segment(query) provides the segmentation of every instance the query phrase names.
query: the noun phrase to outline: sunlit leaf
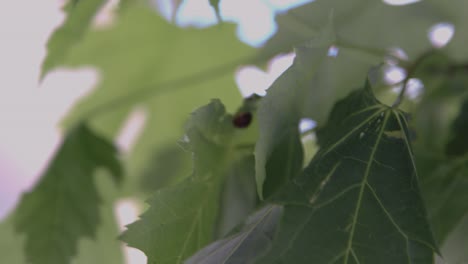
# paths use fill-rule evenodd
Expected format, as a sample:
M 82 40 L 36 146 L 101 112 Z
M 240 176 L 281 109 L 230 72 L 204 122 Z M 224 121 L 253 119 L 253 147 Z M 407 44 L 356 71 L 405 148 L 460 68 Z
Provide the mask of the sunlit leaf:
M 427 220 L 425 209 L 419 193 L 418 181 L 406 123 L 406 114 L 398 110 L 381 104 L 377 101 L 367 85 L 365 89 L 357 91 L 336 104 L 326 126 L 321 129 L 318 135 L 321 148 L 309 165 L 300 176 L 292 180 L 274 201 L 285 205 L 285 209 L 278 233 L 270 250 L 258 263 L 428 263 L 432 263 L 433 253 L 436 248 Z
M 101 200 L 95 185 L 93 175 L 96 170 L 101 167 L 109 169 L 116 180 L 120 183 L 122 174 L 119 162 L 116 158 L 116 150 L 113 145 L 104 139 L 96 135 L 84 125 L 80 125 L 68 133 L 63 143 L 38 183 L 31 191 L 23 195 L 14 215 L 14 224 L 17 231 L 26 235 L 25 250 L 28 261 L 32 263 L 70 263 L 70 259 L 76 255 L 78 240 L 83 237 L 94 238 L 96 234 L 96 230 L 100 222 L 99 207 Z
M 107 0 L 85 0 L 79 1 L 73 0 L 69 0 L 64 9 L 67 15 L 64 23 L 54 33 L 50 38 L 47 45 L 48 52 L 42 67 L 42 76 L 57 67 L 65 61 L 68 54 L 74 45 L 78 43 L 88 29 L 95 15 Z
M 268 205 L 258 211 L 247 219 L 245 224 L 239 232 L 219 241 L 214 242 L 201 250 L 185 262 L 187 264 L 220 264 L 218 263 L 233 264 L 241 263 L 245 264 L 252 263 L 254 259 L 267 249 L 275 233 L 276 228 L 282 212 L 282 207 L 275 205 Z
M 127 166 L 130 180 L 137 179 L 134 175 L 142 175 L 148 167 L 148 162 L 153 162 L 152 155 L 169 144 L 174 144 L 183 133 L 183 125 L 189 113 L 212 98 L 220 98 L 231 112 L 241 101 L 241 96 L 235 85 L 232 73 L 237 66 L 246 60 L 253 50 L 238 40 L 235 35 L 235 26 L 230 24 L 206 29 L 180 28 L 166 21 L 150 8 L 142 4 L 133 3 L 127 5 L 111 28 L 89 32 L 80 44 L 74 47 L 65 65 L 74 66 L 93 65 L 98 68 L 102 77 L 98 86 L 91 94 L 80 101 L 65 120 L 65 126 L 69 126 L 83 119 L 89 119 L 93 128 L 110 137 L 115 136 L 132 110 L 136 108 L 142 109 L 146 116 L 144 127 L 129 156 Z

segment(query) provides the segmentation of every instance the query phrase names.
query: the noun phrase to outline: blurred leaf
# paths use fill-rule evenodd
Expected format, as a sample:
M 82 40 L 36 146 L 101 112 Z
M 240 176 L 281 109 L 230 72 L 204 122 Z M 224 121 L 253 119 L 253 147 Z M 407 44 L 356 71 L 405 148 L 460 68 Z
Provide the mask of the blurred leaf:
M 119 162 L 116 158 L 116 150 L 113 145 L 104 139 L 96 135 L 84 125 L 80 125 L 68 133 L 64 141 L 39 182 L 32 191 L 23 195 L 15 212 L 14 217 L 15 229 L 19 232 L 26 234 L 26 244 L 25 248 L 28 261 L 32 263 L 70 263 L 71 257 L 75 256 L 78 240 L 83 237 L 94 238 L 100 221 L 98 205 L 101 201 L 93 179 L 93 174 L 99 167 L 104 167 L 111 171 L 115 181 L 121 182 L 122 173 Z
M 216 16 L 219 22 L 220 20 L 221 22 L 220 10 L 219 8 L 220 0 L 209 0 L 210 5 L 212 6 L 216 14 Z
M 47 46 L 47 55 L 42 66 L 41 78 L 50 71 L 64 63 L 71 49 L 79 42 L 90 26 L 91 23 L 96 14 L 105 3 L 107 0 L 83 0 L 79 1 L 75 0 L 69 0 L 64 9 L 66 16 L 66 20 L 53 34 L 49 39 Z
M 466 157 L 463 156 L 464 150 L 464 138 L 466 134 L 463 130 L 466 116 L 466 110 L 462 104 L 466 100 L 468 79 L 464 71 L 453 67 L 454 63 L 442 54 L 436 53 L 421 66 L 416 75 L 425 83 L 424 93 L 414 112 L 413 124 L 416 132 L 415 149 L 415 155 L 421 182 L 421 187 L 429 214 L 432 227 L 437 240 L 441 243 L 445 241 L 450 233 L 459 223 L 468 210 L 466 190 L 468 183 L 466 175 L 468 171 Z
M 466 158 L 461 159 L 443 160 L 430 159 L 426 158 L 420 158 L 418 164 L 418 168 L 424 177 L 421 177 L 421 186 L 427 206 L 433 230 L 439 242 L 443 242 L 449 234 L 460 222 L 463 217 L 468 211 L 468 191 L 468 163 Z
M 26 263 L 26 256 L 23 251 L 24 243 L 24 238 L 14 231 L 14 224 L 12 214 L 0 223 L 0 243 L 1 261 L 4 263 Z
M 188 175 L 191 165 L 190 158 L 190 154 L 174 143 L 157 149 L 147 163 L 148 165 L 141 177 L 141 186 L 143 191 L 152 192 L 164 187 L 175 184 L 175 183 L 179 182 Z
M 333 0 L 317 0 L 312 2 L 288 11 L 288 13 L 277 16 L 278 31 L 266 44 L 262 49 L 262 54 L 267 57 L 278 53 L 290 51 L 292 47 L 301 43 L 319 34 L 320 30 L 328 24 L 328 16 L 331 11 L 335 16 L 336 45 L 352 47 L 379 56 L 385 55 L 387 49 L 398 47 L 402 48 L 411 58 L 430 48 L 427 32 L 430 26 L 442 21 L 444 17 L 440 11 L 424 1 L 402 6 L 394 6 L 386 4 L 382 1 L 360 0 L 347 1 Z
M 122 12 L 112 28 L 90 32 L 79 45 L 75 46 L 66 64 L 74 66 L 95 65 L 103 77 L 96 90 L 78 103 L 66 120 L 65 125 L 69 126 L 83 119 L 91 119 L 92 126 L 110 137 L 114 137 L 131 111 L 137 107 L 145 109 L 146 121 L 144 128 L 130 154 L 127 164 L 130 181 L 136 181 L 134 175 L 142 175 L 148 166 L 146 162 L 151 162 L 151 155 L 162 148 L 177 141 L 183 133 L 183 124 L 188 114 L 211 98 L 220 98 L 231 110 L 240 103 L 241 97 L 234 82 L 232 71 L 251 54 L 252 49 L 241 43 L 235 36 L 235 26 L 228 24 L 218 27 L 204 29 L 180 28 L 165 21 L 150 8 L 142 4 L 133 3 L 128 5 Z M 140 186 L 137 181 L 127 185 L 127 193 Z
M 279 220 L 282 212 L 282 207 L 275 205 L 267 205 L 248 218 L 240 231 L 226 238 L 215 242 L 207 246 L 186 261 L 185 264 L 217 264 L 221 263 L 228 264 L 236 264 L 240 263 L 245 264 L 253 263 L 253 260 L 265 250 L 267 249 L 273 238 Z
M 468 215 L 467 213 L 459 224 L 451 233 L 443 244 L 441 249 L 442 253 L 442 260 L 436 263 L 453 264 L 463 264 L 468 263 Z
M 468 100 L 465 100 L 461 107 L 460 113 L 459 113 L 457 118 L 454 121 L 452 125 L 452 134 L 446 146 L 445 151 L 447 155 L 456 156 L 461 156 L 467 154 L 468 150 L 468 141 L 467 137 L 468 133 Z M 466 89 L 468 92 L 468 83 L 464 83 L 466 84 Z
M 101 223 L 97 231 L 96 236 L 93 240 L 89 239 L 80 239 L 78 245 L 78 254 L 70 262 L 76 264 L 103 263 L 124 264 L 124 259 L 121 250 L 122 246 L 120 242 L 116 240 L 118 233 L 113 205 L 113 201 L 115 197 L 115 188 L 112 183 L 112 179 L 108 177 L 100 177 L 105 175 L 97 175 L 96 180 L 100 195 L 104 199 L 103 204 L 100 208 Z M 0 224 L 0 250 L 1 254 L 0 258 L 2 263 L 28 263 L 25 259 L 25 255 L 23 251 L 25 236 L 14 232 L 13 213 Z
M 209 104 L 200 108 L 193 113 L 186 126 L 186 134 L 188 138 L 185 146 L 193 151 L 194 167 L 192 175 L 180 184 L 157 191 L 148 202 L 151 206 L 141 217 L 141 219 L 129 225 L 128 230 L 123 233 L 121 237 L 129 246 L 138 248 L 146 254 L 150 262 L 171 264 L 180 263 L 200 248 L 208 243 L 213 239 L 217 217 L 219 213 L 219 202 L 223 188 L 223 184 L 232 162 L 237 159 L 232 144 L 238 131 L 232 124 L 232 116 L 226 114 L 225 109 L 219 100 L 214 100 Z
M 381 104 L 376 100 L 368 84 L 365 89 L 357 91 L 335 105 L 327 124 L 318 135 L 321 148 L 310 164 L 299 177 L 292 180 L 274 200 L 285 205 L 285 209 L 278 233 L 270 250 L 258 263 L 382 263 L 432 263 L 436 247 L 427 220 L 424 206 L 420 197 L 412 152 L 409 141 L 406 114 L 396 109 Z
M 217 232 L 217 237 L 223 237 L 235 227 L 244 221 L 247 216 L 252 212 L 253 212 L 257 205 L 257 195 L 255 181 L 255 161 L 253 155 L 249 155 L 232 164 L 227 176 L 221 196 L 221 202 L 220 211 L 218 219 Z
M 172 6 L 172 10 L 171 19 L 173 22 L 177 22 L 176 21 L 177 14 L 181 6 L 184 2 L 184 0 L 171 0 Z

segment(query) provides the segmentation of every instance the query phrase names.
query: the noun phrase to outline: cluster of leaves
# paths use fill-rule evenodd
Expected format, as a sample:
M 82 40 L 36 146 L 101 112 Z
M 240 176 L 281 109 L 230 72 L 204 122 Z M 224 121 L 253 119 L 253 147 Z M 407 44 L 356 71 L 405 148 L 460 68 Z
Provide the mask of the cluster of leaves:
M 166 21 L 145 1 L 121 1 L 113 25 L 102 29 L 92 29 L 92 20 L 106 0 L 69 1 L 65 9 L 68 18 L 50 39 L 42 74 L 61 66 L 74 67 L 93 64 L 102 73 L 98 87 L 75 106 L 62 125 L 66 131 L 64 141 L 36 186 L 23 196 L 16 210 L 0 226 L 1 263 L 124 263 L 112 210 L 117 199 L 130 196 L 138 198 L 147 197 L 148 209 L 119 236 L 121 240 L 145 253 L 149 263 L 428 263 L 468 263 L 468 144 L 465 136 L 468 132 L 468 51 L 465 47 L 468 23 L 463 11 L 468 8 L 463 0 L 441 1 L 429 0 L 401 6 L 392 6 L 380 1 L 356 0 L 350 1 L 318 0 L 277 16 L 278 32 L 261 48 L 256 50 L 239 42 L 234 34 L 234 26 L 227 23 L 206 29 L 181 28 Z M 262 65 L 278 54 L 291 51 L 295 47 L 295 61 L 271 86 L 264 98 L 252 97 L 241 100 L 231 75 L 238 66 L 250 64 Z M 147 117 L 144 130 L 129 153 L 118 154 L 112 142 L 128 117 L 136 108 L 144 108 Z M 451 22 L 456 29 L 453 39 L 444 50 L 434 50 L 427 37 L 427 29 L 440 22 Z M 407 70 L 398 95 L 392 92 L 393 86 L 383 81 L 382 73 L 395 63 Z M 408 84 L 413 77 L 424 82 L 424 91 L 416 100 L 404 99 Z M 304 117 L 317 121 L 313 139 L 302 134 L 297 128 Z M 403 50 L 409 58 L 403 59 L 394 54 L 395 47 Z M 220 17 L 219 1 L 208 1 Z M 117 187 L 104 174 L 110 173 Z M 183 1 L 172 1 L 177 7 Z

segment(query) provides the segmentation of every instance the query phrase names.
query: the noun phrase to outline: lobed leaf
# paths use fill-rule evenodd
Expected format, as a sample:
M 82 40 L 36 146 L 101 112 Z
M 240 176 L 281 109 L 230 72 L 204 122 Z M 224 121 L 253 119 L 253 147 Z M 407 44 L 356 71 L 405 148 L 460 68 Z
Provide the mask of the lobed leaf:
M 321 148 L 309 165 L 300 176 L 293 179 L 274 200 L 285 207 L 279 230 L 271 248 L 257 263 L 400 263 L 433 263 L 433 252 L 437 250 L 428 222 L 425 209 L 420 194 L 407 125 L 406 114 L 396 109 L 381 104 L 376 100 L 368 84 L 365 89 L 358 90 L 335 105 L 327 125 L 317 132 L 318 140 Z
M 79 1 L 75 0 L 69 0 L 64 9 L 66 13 L 66 19 L 62 26 L 56 30 L 50 38 L 47 44 L 47 55 L 43 63 L 42 67 L 41 78 L 50 71 L 64 63 L 70 51 L 81 39 L 89 28 L 92 20 L 101 7 L 105 4 L 106 0 L 83 0 Z
M 121 237 L 129 246 L 138 248 L 146 254 L 150 262 L 168 264 L 180 263 L 214 238 L 216 229 L 216 225 L 220 212 L 219 207 L 225 179 L 233 162 L 237 160 L 236 156 L 233 152 L 232 145 L 236 131 L 231 122 L 233 117 L 225 113 L 225 109 L 219 100 L 214 100 L 209 104 L 200 108 L 193 113 L 186 126 L 187 141 L 183 144 L 193 152 L 194 167 L 192 175 L 180 184 L 158 190 L 148 201 L 150 207 L 141 217 L 141 219 L 129 225 L 128 230 L 123 233 Z
M 13 218 L 15 228 L 18 232 L 26 234 L 25 251 L 28 262 L 40 264 L 69 263 L 76 254 L 79 239 L 84 237 L 95 238 L 97 228 L 100 222 L 99 207 L 101 200 L 93 180 L 93 175 L 96 169 L 103 167 L 111 171 L 115 181 L 120 182 L 122 175 L 120 164 L 116 157 L 116 150 L 113 145 L 104 139 L 96 135 L 84 125 L 80 125 L 68 133 L 63 143 L 38 183 L 31 192 L 25 193 L 22 197 L 18 205 Z

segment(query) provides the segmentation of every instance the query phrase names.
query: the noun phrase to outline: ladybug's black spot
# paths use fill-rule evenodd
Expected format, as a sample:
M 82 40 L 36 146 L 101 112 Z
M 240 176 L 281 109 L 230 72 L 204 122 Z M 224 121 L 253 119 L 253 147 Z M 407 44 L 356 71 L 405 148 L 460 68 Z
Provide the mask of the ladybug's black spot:
M 249 126 L 252 120 L 252 113 L 248 112 L 238 112 L 234 117 L 232 121 L 233 125 L 238 128 L 245 128 Z

